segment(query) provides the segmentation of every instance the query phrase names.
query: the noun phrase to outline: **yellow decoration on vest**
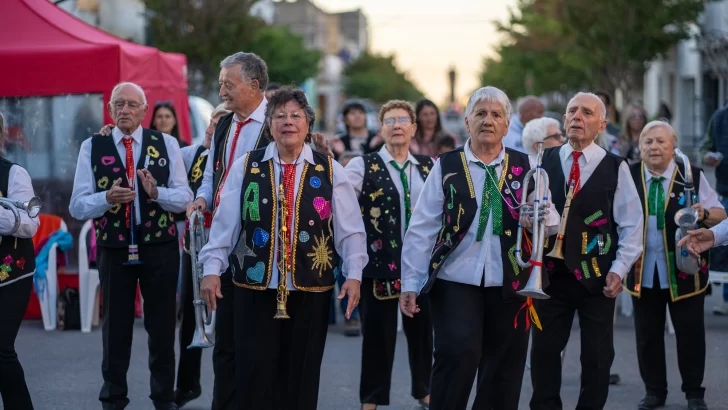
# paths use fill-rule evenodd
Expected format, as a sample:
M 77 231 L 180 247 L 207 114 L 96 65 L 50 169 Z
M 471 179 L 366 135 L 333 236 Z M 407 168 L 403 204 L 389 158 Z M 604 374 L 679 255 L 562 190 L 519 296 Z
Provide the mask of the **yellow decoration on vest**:
M 316 170 L 314 171 L 324 171 L 324 167 L 320 164 L 317 164 L 314 169 Z
M 259 168 L 252 168 L 251 170 L 251 174 L 256 174 L 260 173 L 260 172 Z
M 155 158 L 155 159 L 159 157 L 159 152 L 151 145 L 147 147 L 147 155 L 150 157 Z
M 104 176 L 97 182 L 98 189 L 106 189 L 108 186 L 109 181 L 108 177 Z

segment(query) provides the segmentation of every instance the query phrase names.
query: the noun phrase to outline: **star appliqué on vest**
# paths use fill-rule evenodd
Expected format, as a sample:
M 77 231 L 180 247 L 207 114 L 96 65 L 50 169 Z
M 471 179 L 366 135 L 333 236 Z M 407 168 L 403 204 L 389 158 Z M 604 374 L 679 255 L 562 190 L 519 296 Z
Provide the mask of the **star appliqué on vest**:
M 246 241 L 247 235 L 245 230 L 243 230 L 236 245 L 235 246 L 232 253 L 236 258 L 242 270 L 244 259 L 247 256 L 255 257 L 257 256 L 247 245 Z

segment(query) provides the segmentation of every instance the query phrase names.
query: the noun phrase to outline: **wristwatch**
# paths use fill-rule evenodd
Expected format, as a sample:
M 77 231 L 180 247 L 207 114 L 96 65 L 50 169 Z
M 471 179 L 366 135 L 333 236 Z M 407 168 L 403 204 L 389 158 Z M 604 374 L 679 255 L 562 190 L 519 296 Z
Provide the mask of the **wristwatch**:
M 703 222 L 708 219 L 710 218 L 710 214 L 707 208 L 704 208 L 704 214 L 703 218 L 701 222 Z

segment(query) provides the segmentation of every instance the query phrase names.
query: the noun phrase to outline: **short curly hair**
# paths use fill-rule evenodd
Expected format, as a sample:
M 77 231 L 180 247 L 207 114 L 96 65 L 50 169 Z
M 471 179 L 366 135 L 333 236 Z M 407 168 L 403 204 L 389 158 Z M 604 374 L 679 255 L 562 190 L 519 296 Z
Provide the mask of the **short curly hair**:
M 304 91 L 299 88 L 291 86 L 285 86 L 278 89 L 268 102 L 266 120 L 268 123 L 268 131 L 266 132 L 266 136 L 270 141 L 274 141 L 270 132 L 270 127 L 272 124 L 272 118 L 273 112 L 276 108 L 284 106 L 287 102 L 294 102 L 298 104 L 305 113 L 308 126 L 308 131 L 305 139 L 305 143 L 310 143 L 312 139 L 312 133 L 315 122 L 315 113 L 308 101 Z
M 383 119 L 385 114 L 390 111 L 396 109 L 402 109 L 406 111 L 409 115 L 411 119 L 411 123 L 414 124 L 416 123 L 416 116 L 415 111 L 413 107 L 409 102 L 402 100 L 390 100 L 383 105 L 380 110 L 379 115 L 379 119 L 380 123 L 383 123 Z

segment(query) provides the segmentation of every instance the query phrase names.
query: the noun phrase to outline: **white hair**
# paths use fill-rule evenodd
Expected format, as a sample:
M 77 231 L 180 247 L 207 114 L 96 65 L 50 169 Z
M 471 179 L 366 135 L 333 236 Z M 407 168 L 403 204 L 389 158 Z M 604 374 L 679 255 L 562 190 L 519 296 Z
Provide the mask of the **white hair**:
M 600 112 L 600 119 L 605 121 L 607 114 L 606 107 L 604 103 L 600 97 L 593 93 L 589 92 L 579 92 L 574 95 L 567 105 L 567 109 L 577 97 L 584 96 L 590 96 L 594 98 L 599 102 Z
M 663 127 L 667 131 L 668 135 L 671 139 L 674 147 L 678 147 L 678 139 L 675 131 L 673 127 L 668 123 L 664 121 L 660 120 L 655 120 L 646 124 L 642 130 L 639 137 L 639 142 L 641 143 L 645 135 L 653 128 L 659 127 Z
M 560 125 L 558 121 L 552 118 L 547 117 L 543 117 L 531 120 L 526 124 L 522 132 L 522 142 L 524 147 L 529 155 L 536 155 L 537 151 L 533 147 L 534 143 L 542 142 L 547 135 L 547 131 L 550 126 L 555 125 L 558 129 Z
M 213 110 L 210 116 L 210 118 L 214 118 L 218 115 L 226 115 L 232 112 L 224 108 L 224 103 L 221 103 Z
M 509 120 L 512 112 L 512 107 L 508 96 L 501 90 L 492 86 L 486 86 L 475 91 L 470 97 L 466 107 L 465 116 L 469 117 L 473 112 L 475 105 L 483 101 L 499 103 L 504 110 L 505 118 Z
M 143 88 L 137 84 L 130 82 L 123 82 L 118 84 L 113 88 L 110 99 L 112 101 L 114 100 L 114 96 L 117 95 L 121 88 L 128 86 L 133 88 L 138 91 L 141 96 L 142 102 L 145 106 L 147 103 L 146 97 Z

